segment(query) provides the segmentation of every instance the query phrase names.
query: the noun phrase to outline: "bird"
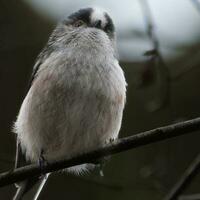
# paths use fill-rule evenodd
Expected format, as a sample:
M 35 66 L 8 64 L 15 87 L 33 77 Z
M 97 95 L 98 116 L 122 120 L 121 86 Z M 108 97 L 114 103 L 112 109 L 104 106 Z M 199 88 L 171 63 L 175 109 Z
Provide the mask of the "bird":
M 13 127 L 13 131 L 16 135 L 16 152 L 15 169 L 39 161 L 44 161 L 66 158 L 70 158 L 81 153 L 91 151 L 104 146 L 110 142 L 117 139 L 121 126 L 123 112 L 126 100 L 126 89 L 127 85 L 124 73 L 121 67 L 120 68 L 116 44 L 116 33 L 113 21 L 106 10 L 95 7 L 90 7 L 86 8 L 81 8 L 63 19 L 58 23 L 50 36 L 46 45 L 38 56 L 34 65 L 27 93 L 23 101 Z M 23 199 L 24 196 L 36 182 L 40 181 L 40 188 L 34 198 L 37 198 L 47 178 L 43 177 L 33 177 L 15 184 L 17 188 L 16 194 L 13 199 L 18 200 Z M 80 174 L 91 169 L 91 165 L 86 163 L 81 165 L 72 167 L 65 170 L 71 173 Z

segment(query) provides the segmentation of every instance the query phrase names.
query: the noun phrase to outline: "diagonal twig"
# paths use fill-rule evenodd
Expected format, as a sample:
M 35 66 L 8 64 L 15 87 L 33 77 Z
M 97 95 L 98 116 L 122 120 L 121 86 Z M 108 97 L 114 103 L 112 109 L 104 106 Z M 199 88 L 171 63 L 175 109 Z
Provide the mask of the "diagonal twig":
M 169 101 L 170 83 L 169 85 L 170 77 L 169 70 L 166 64 L 160 51 L 160 44 L 157 36 L 155 30 L 155 25 L 153 17 L 147 0 L 141 0 L 138 2 L 140 2 L 143 13 L 145 23 L 147 34 L 149 38 L 152 43 L 152 48 L 154 49 L 149 51 L 144 55 L 148 56 L 155 61 L 157 77 L 158 89 L 161 95 L 159 102 L 158 101 L 156 106 L 155 104 L 151 110 L 157 110 L 167 105 Z
M 180 179 L 172 189 L 169 193 L 164 199 L 165 200 L 177 200 L 178 198 L 182 193 L 190 184 L 191 182 L 198 173 L 199 173 L 200 169 L 200 153 L 194 160 L 191 164 L 186 170 Z
M 0 174 L 0 187 L 14 183 L 28 178 L 34 176 L 38 176 L 42 174 L 48 173 L 70 167 L 85 163 L 94 163 L 98 159 L 102 158 L 102 157 L 114 154 L 138 147 L 164 140 L 178 136 L 190 133 L 194 131 L 200 130 L 200 118 L 196 118 L 194 119 L 177 123 L 175 124 L 157 128 L 149 131 L 144 132 L 128 137 L 117 140 L 103 147 L 93 151 L 79 155 L 70 159 L 65 159 L 52 161 L 48 161 L 47 165 L 41 168 L 39 165 L 35 164 L 23 167 L 7 172 Z

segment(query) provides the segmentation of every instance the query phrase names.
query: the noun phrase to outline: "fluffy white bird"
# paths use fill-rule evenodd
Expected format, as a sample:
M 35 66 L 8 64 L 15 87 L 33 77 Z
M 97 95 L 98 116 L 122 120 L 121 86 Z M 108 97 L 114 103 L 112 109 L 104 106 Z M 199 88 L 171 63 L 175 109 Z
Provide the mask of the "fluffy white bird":
M 78 154 L 99 148 L 103 146 L 108 142 L 117 138 L 120 129 L 126 96 L 126 83 L 123 71 L 118 63 L 115 45 L 115 29 L 111 17 L 104 11 L 94 8 L 85 8 L 74 13 L 57 25 L 45 47 L 39 55 L 34 67 L 29 90 L 22 104 L 21 108 L 14 126 L 14 131 L 17 135 L 17 146 L 16 167 L 22 166 L 28 163 L 36 162 L 42 158 L 48 161 L 54 159 L 69 158 Z M 39 177 L 33 177 L 28 180 L 18 183 L 18 189 L 14 199 L 16 200 L 21 199 L 26 192 L 38 181 Z M 78 173 L 89 168 L 89 164 L 85 164 L 68 169 L 71 171 Z

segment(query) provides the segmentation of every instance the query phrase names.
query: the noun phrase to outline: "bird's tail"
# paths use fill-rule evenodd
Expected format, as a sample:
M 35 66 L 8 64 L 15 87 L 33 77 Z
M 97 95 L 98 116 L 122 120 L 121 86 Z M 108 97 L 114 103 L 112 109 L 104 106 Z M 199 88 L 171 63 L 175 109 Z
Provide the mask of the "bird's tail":
M 13 196 L 13 200 L 22 200 L 23 197 L 25 193 L 26 189 L 26 183 L 24 182 L 19 185 L 16 185 L 17 189 L 17 190 L 14 197 Z
M 37 177 L 39 176 L 29 178 L 26 180 L 22 181 L 18 183 L 15 183 L 15 185 L 17 188 L 17 190 L 13 198 L 13 200 L 22 200 L 24 195 L 30 190 L 37 184 L 38 184 L 37 189 L 35 195 L 33 199 L 36 200 L 37 200 L 38 197 L 42 189 L 46 182 L 49 175 L 50 174 L 47 174 L 42 177 Z M 25 155 L 23 153 L 18 139 L 17 138 L 16 151 L 15 168 L 15 169 L 26 165 L 29 164 L 31 164 L 26 161 Z
M 40 183 L 36 193 L 35 194 L 33 200 L 37 200 L 40 194 L 40 193 L 42 190 L 48 178 L 49 174 L 46 174 L 45 176 Z
M 49 174 L 46 174 L 45 176 L 39 179 L 40 178 L 35 179 L 37 178 L 26 180 L 16 185 L 17 189 L 17 190 L 14 197 L 13 196 L 13 200 L 22 200 L 25 194 L 36 184 L 38 184 L 37 189 L 34 195 L 33 200 L 37 200 L 43 187 L 45 184 L 48 178 Z

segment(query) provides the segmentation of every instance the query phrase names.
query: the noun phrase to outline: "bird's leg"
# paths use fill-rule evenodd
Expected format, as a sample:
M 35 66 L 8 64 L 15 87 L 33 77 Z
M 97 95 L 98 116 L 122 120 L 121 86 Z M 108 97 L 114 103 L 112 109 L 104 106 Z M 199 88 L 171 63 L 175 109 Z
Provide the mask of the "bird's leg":
M 46 173 L 43 172 L 45 167 L 47 164 L 48 163 L 44 156 L 44 150 L 42 150 L 40 154 L 39 161 L 38 160 L 40 168 L 44 177 L 44 174 L 46 177 Z
M 94 162 L 93 162 L 96 166 L 96 167 L 98 170 L 100 176 L 103 177 L 104 177 L 104 171 L 103 171 L 105 166 L 107 162 L 110 158 L 110 156 L 108 156 L 98 159 Z
M 104 173 L 103 170 L 107 162 L 110 158 L 110 156 L 105 156 L 107 157 L 104 157 L 100 159 L 96 160 L 96 164 L 99 170 L 99 175 L 102 177 L 104 177 Z M 114 142 L 114 140 L 115 139 L 111 138 L 105 143 L 108 144 Z
M 104 177 L 104 171 L 103 171 L 105 164 L 106 163 L 105 158 L 102 158 L 99 162 L 98 166 L 99 170 L 99 175 L 102 177 Z

